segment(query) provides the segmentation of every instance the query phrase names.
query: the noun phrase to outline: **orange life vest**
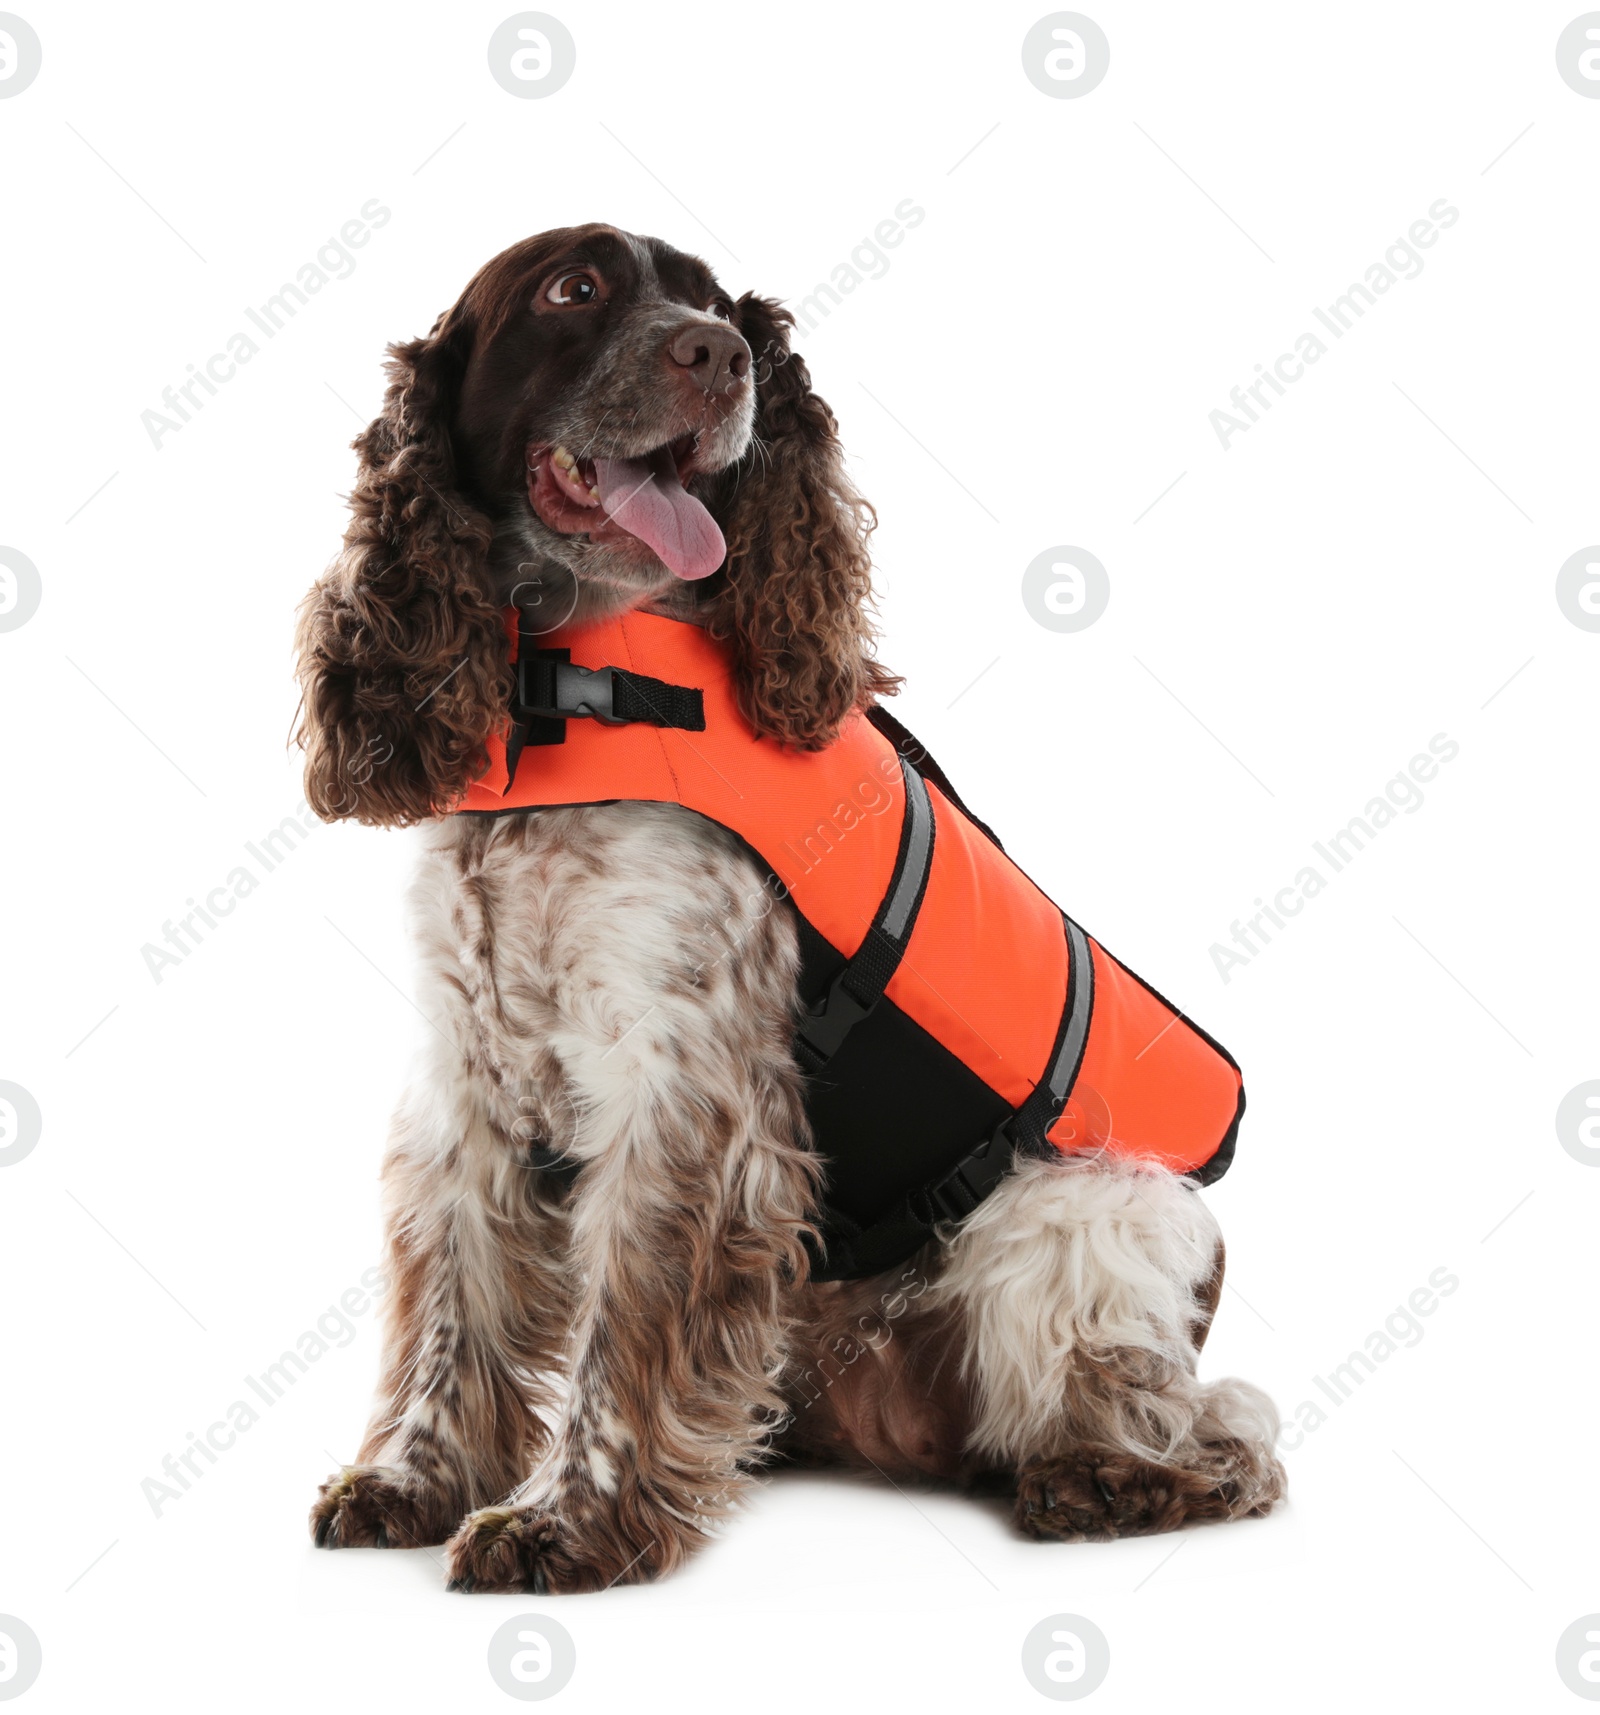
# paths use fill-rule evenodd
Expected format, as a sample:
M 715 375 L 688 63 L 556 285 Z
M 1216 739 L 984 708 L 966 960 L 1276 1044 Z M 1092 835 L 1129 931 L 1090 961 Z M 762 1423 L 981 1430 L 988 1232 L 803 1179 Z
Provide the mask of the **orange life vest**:
M 803 959 L 795 1053 L 807 1076 L 807 1104 L 817 1149 L 826 1160 L 825 1248 L 815 1278 L 855 1277 L 894 1265 L 918 1247 L 941 1222 L 963 1219 L 997 1183 L 1015 1153 L 1106 1151 L 1145 1158 L 1209 1184 L 1228 1167 L 1245 1101 L 1240 1072 L 1228 1053 L 1084 932 L 1015 865 L 918 743 L 881 707 L 850 718 L 828 749 L 802 752 L 755 734 L 735 704 L 728 652 L 696 625 L 636 611 L 572 630 L 519 634 L 516 609 L 506 618 L 519 680 L 505 737 L 490 740 L 490 765 L 454 809 L 487 816 L 619 800 L 675 803 L 723 825 L 743 841 L 796 912 Z

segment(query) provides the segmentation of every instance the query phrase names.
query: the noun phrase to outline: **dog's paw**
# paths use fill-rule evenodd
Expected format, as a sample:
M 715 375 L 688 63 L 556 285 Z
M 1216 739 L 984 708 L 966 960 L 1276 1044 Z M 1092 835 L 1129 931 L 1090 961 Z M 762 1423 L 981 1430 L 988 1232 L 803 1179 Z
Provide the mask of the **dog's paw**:
M 485 1508 L 467 1516 L 446 1547 L 450 1590 L 469 1592 L 510 1592 L 546 1595 L 599 1591 L 619 1582 L 636 1582 L 654 1576 L 646 1554 L 611 1565 L 607 1556 L 585 1554 L 576 1548 L 567 1529 L 546 1510 L 530 1506 Z
M 372 1547 L 411 1548 L 441 1543 L 449 1536 L 460 1511 L 397 1468 L 378 1466 L 346 1466 L 320 1486 L 318 1499 L 311 1510 L 310 1523 L 315 1545 L 327 1548 Z
M 1015 1523 L 1025 1534 L 1038 1540 L 1105 1541 L 1168 1530 L 1186 1521 L 1187 1514 L 1180 1494 L 1186 1474 L 1117 1454 L 1086 1452 L 1032 1467 L 1018 1473 Z
M 1216 1522 L 1267 1513 L 1283 1492 L 1282 1467 L 1270 1452 L 1241 1441 L 1230 1440 L 1197 1450 L 1191 1465 L 1162 1465 L 1117 1452 L 1089 1450 L 1025 1469 L 1018 1474 L 1015 1522 L 1026 1535 L 1043 1540 L 1100 1541 L 1165 1532 L 1193 1524 Z

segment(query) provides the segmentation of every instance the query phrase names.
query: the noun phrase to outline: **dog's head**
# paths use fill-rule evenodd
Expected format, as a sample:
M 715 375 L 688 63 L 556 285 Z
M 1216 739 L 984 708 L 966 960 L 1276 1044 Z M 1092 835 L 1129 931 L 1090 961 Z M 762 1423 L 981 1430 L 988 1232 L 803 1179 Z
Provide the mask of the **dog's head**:
M 354 443 L 362 461 L 343 553 L 302 610 L 299 640 L 308 800 L 319 814 L 385 824 L 421 820 L 446 807 L 485 766 L 484 741 L 505 719 L 508 674 L 501 605 L 531 606 L 548 626 L 641 604 L 684 605 L 698 584 L 700 618 L 732 647 L 740 705 L 758 731 L 805 748 L 827 744 L 849 712 L 896 683 L 871 657 L 867 539 L 873 515 L 845 478 L 833 418 L 788 342 L 793 318 L 775 302 L 749 294 L 733 300 L 702 261 L 656 241 L 594 224 L 531 237 L 487 263 L 427 337 L 392 347 L 385 410 Z
M 703 479 L 736 463 L 751 446 L 757 384 L 751 348 L 734 317 L 740 313 L 704 263 L 656 242 L 595 226 L 543 235 L 507 251 L 477 277 L 433 344 L 465 341 L 455 433 L 464 480 L 525 545 L 530 560 L 556 563 L 582 580 L 653 595 L 666 574 L 696 580 L 720 569 L 726 553 L 722 534 L 699 492 Z

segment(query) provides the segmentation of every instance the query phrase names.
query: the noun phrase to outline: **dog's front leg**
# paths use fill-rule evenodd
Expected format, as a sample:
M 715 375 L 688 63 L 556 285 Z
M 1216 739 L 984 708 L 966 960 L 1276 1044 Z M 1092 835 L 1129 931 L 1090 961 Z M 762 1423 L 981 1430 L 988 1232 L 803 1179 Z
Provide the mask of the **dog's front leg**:
M 705 1042 L 705 1016 L 676 1021 L 679 1032 L 699 1030 L 701 1046 L 687 1050 L 665 1005 L 619 1043 L 608 1077 L 589 1080 L 589 1137 L 571 1211 L 570 1256 L 578 1291 L 569 1349 L 569 1393 L 563 1418 L 540 1470 L 510 1502 L 469 1516 L 447 1548 L 452 1586 L 464 1590 L 588 1591 L 651 1578 L 680 1565 L 735 1502 L 782 1408 L 774 1382 L 783 1354 L 789 1283 L 805 1267 L 799 1239 L 814 1193 L 815 1159 L 806 1147 L 798 1079 L 788 1056 L 786 1019 L 763 1019 L 759 1044 Z
M 323 1484 L 310 1518 L 318 1546 L 411 1547 L 444 1542 L 471 1509 L 514 1492 L 533 1468 L 546 1433 L 536 1408 L 550 1408 L 549 1390 L 570 1310 L 564 1271 L 564 1219 L 535 1172 L 520 1164 L 516 1141 L 491 1125 L 453 1048 L 441 1042 L 397 1110 L 385 1166 L 388 1286 L 383 1367 L 376 1407 L 355 1462 Z

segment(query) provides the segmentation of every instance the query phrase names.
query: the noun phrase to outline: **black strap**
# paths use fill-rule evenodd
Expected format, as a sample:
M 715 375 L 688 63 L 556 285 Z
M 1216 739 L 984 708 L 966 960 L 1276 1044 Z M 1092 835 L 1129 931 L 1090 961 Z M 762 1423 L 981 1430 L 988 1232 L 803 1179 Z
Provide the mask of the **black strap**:
M 619 722 L 648 722 L 662 728 L 691 731 L 706 731 L 702 690 L 681 686 L 614 667 L 610 671 L 613 681 L 612 718 Z
M 1062 914 L 1069 955 L 1068 986 L 1057 1035 L 1045 1073 L 1026 1100 L 982 1142 L 936 1180 L 913 1190 L 879 1219 L 864 1227 L 833 1224 L 825 1236 L 829 1278 L 869 1273 L 893 1264 L 930 1239 L 941 1224 L 962 1221 L 990 1194 L 1018 1155 L 1044 1155 L 1049 1148 L 1048 1131 L 1062 1112 L 1078 1076 L 1084 1054 L 1094 1002 L 1093 956 L 1085 931 Z
M 705 731 L 703 692 L 609 665 L 593 669 L 572 665 L 568 648 L 533 648 L 520 638 L 510 709 L 512 725 L 506 741 L 508 789 L 524 747 L 565 743 L 567 720 L 590 717 L 608 726 L 644 722 L 663 728 L 690 731 Z
M 820 1070 L 838 1049 L 850 1031 L 876 1007 L 900 963 L 917 919 L 931 866 L 935 831 L 931 804 L 924 781 L 910 762 L 900 757 L 906 799 L 894 871 L 874 919 L 859 948 L 834 978 L 825 996 L 798 1020 L 794 1049 L 802 1068 L 811 1073 Z

